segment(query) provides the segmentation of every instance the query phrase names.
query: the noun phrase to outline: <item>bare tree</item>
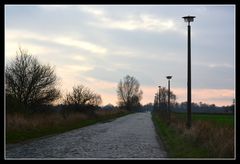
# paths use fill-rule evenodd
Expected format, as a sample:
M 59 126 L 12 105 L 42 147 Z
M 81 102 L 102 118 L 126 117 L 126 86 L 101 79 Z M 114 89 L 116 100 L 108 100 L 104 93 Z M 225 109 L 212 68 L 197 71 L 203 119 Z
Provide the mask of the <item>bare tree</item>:
M 92 92 L 91 90 L 86 87 L 83 86 L 83 85 L 79 85 L 75 87 L 73 87 L 73 92 L 67 94 L 65 99 L 64 100 L 64 104 L 69 105 L 90 105 L 97 106 L 101 104 L 102 102 L 101 96 Z
M 118 85 L 117 92 L 119 103 L 118 101 L 120 107 L 126 107 L 127 110 L 130 110 L 140 105 L 140 102 L 142 98 L 142 94 L 143 94 L 142 90 L 140 90 L 140 85 L 138 81 L 135 78 L 128 75 L 124 77 L 123 82 L 121 79 Z
M 90 100 L 89 100 L 88 104 L 95 106 L 100 106 L 98 105 L 102 104 L 102 99 L 100 95 L 96 94 L 95 94 L 93 98 Z
M 167 106 L 168 90 L 164 87 L 160 88 L 156 94 L 155 92 L 154 104 L 156 108 L 166 109 L 167 107 Z M 170 92 L 170 100 L 172 105 L 175 104 L 176 99 L 176 95 L 171 91 Z
M 60 97 L 60 90 L 56 89 L 57 79 L 56 75 L 54 72 L 54 68 L 48 65 L 41 65 L 36 58 L 31 55 L 25 50 L 19 48 L 15 60 L 11 61 L 10 64 L 6 66 L 6 94 L 14 98 L 26 108 L 32 105 L 48 104 Z

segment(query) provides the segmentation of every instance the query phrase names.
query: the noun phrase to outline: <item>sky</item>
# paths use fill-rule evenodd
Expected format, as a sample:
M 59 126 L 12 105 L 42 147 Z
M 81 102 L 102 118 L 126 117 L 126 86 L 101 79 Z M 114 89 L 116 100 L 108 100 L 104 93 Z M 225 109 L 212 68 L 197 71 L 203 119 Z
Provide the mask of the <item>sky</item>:
M 71 92 L 73 86 L 83 85 L 101 95 L 103 101 L 102 105 L 110 104 L 117 105 L 117 83 L 127 75 L 133 76 L 140 82 L 140 88 L 143 92 L 142 104 L 146 104 L 154 101 L 154 95 L 158 90 L 158 86 L 168 87 L 166 76 L 172 75 L 171 90 L 177 97 L 177 102 L 187 101 L 187 24 L 181 17 L 190 15 L 197 16 L 191 24 L 192 101 L 219 105 L 231 105 L 235 96 L 235 5 L 229 5 L 5 5 L 5 62 L 6 66 L 16 55 L 16 51 L 20 48 L 25 49 L 42 63 L 54 66 L 59 82 L 58 86 L 64 94 Z

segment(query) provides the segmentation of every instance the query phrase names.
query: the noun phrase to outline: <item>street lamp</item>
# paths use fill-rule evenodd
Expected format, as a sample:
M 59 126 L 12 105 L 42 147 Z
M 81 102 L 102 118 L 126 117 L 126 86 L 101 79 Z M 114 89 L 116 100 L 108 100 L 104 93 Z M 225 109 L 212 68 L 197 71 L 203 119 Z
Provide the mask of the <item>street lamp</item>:
M 158 108 L 160 111 L 160 94 L 161 86 L 157 86 L 159 87 L 159 89 L 158 102 Z
M 170 124 L 170 79 L 173 77 L 171 76 L 166 76 L 166 77 L 168 80 L 168 120 Z
M 193 22 L 195 17 L 196 16 L 186 16 L 181 18 L 185 19 L 183 20 L 188 23 L 188 60 L 187 64 L 188 62 L 187 71 L 187 127 L 190 128 L 191 128 L 191 29 L 190 22 Z

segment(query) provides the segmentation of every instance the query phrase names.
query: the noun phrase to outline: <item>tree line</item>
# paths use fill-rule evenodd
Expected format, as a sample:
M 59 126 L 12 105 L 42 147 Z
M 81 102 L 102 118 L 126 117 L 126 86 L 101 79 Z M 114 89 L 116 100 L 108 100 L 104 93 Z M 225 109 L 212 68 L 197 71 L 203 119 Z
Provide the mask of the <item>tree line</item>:
M 192 108 L 192 112 L 207 113 L 233 113 L 234 109 L 234 101 L 232 105 L 231 105 L 219 107 L 214 104 L 209 104 L 201 102 L 197 103 L 192 102 L 191 104 Z M 168 100 L 168 91 L 165 87 L 161 87 L 155 94 L 153 108 L 153 110 L 157 110 L 166 111 L 168 106 L 167 102 Z M 180 102 L 182 103 L 176 102 L 176 96 L 171 90 L 170 92 L 170 110 L 176 112 L 187 112 L 187 102 Z
M 37 58 L 33 56 L 26 50 L 19 48 L 16 57 L 10 63 L 6 65 L 5 72 L 5 84 L 6 102 L 6 106 L 7 112 L 32 112 L 36 111 L 43 106 L 51 106 L 55 102 L 61 98 L 63 98 L 62 102 L 64 106 L 68 108 L 79 109 L 97 109 L 102 102 L 101 95 L 96 93 L 87 87 L 81 85 L 73 86 L 72 91 L 63 96 L 58 86 L 59 81 L 53 67 L 49 65 L 45 65 L 40 63 Z M 118 102 L 119 108 L 123 108 L 127 110 L 133 110 L 139 107 L 143 92 L 140 89 L 140 85 L 138 81 L 132 76 L 128 75 L 118 82 L 117 90 Z

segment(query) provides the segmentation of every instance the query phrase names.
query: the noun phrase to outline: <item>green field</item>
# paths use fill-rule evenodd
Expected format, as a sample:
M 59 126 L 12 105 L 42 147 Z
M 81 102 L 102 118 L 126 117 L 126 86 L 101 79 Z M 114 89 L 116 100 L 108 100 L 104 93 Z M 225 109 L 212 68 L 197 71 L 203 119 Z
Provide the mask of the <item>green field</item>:
M 171 120 L 170 124 L 167 123 L 164 116 L 159 112 L 152 112 L 152 118 L 157 132 L 159 136 L 162 140 L 170 158 L 234 158 L 234 115 L 216 114 L 192 114 L 192 127 L 189 129 L 186 128 L 186 113 L 171 113 Z
M 234 124 L 234 115 L 230 114 L 217 114 L 209 113 L 211 114 L 207 113 L 192 113 L 192 120 L 194 121 L 198 120 L 205 121 L 211 121 L 217 123 L 221 125 L 228 125 L 233 126 Z M 176 116 L 180 119 L 186 119 L 187 115 L 186 113 L 171 113 Z

